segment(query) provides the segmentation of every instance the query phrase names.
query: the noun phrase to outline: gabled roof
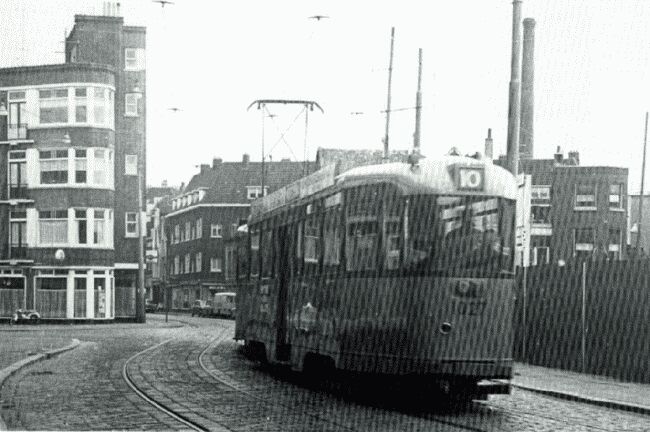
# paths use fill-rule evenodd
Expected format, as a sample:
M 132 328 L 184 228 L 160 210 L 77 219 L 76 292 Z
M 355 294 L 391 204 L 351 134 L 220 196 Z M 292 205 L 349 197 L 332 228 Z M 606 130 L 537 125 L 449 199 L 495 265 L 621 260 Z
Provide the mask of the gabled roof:
M 188 193 L 203 188 L 207 188 L 205 197 L 200 201 L 201 204 L 210 203 L 232 204 L 237 203 L 249 204 L 251 202 L 247 197 L 247 186 L 262 186 L 262 162 L 220 162 L 211 166 L 206 166 L 201 173 L 195 175 L 182 193 Z M 308 174 L 314 170 L 315 164 L 310 162 L 279 161 L 281 162 L 264 162 L 264 184 L 268 187 L 268 191 L 272 192 L 302 177 L 303 173 Z

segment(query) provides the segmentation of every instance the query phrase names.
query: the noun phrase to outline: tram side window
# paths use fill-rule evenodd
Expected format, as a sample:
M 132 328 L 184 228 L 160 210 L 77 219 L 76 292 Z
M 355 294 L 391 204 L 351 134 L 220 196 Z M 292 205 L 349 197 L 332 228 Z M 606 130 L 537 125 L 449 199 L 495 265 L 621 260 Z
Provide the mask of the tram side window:
M 303 260 L 303 238 L 302 240 L 303 232 L 303 221 L 299 221 L 293 225 L 294 234 L 293 237 L 295 240 L 295 258 L 293 261 L 293 272 L 298 275 L 302 274 Z
M 397 195 L 395 189 L 391 187 L 386 187 L 383 200 L 383 248 L 384 270 L 397 270 L 400 266 L 402 245 L 401 226 L 401 216 L 403 211 L 402 204 Z
M 317 211 L 315 205 L 314 208 L 311 204 L 307 208 L 310 213 L 305 220 L 304 229 L 304 251 L 305 273 L 308 274 L 313 274 L 318 272 L 319 261 L 322 254 L 321 240 L 320 236 L 322 216 Z
M 259 274 L 259 257 L 260 235 L 259 231 L 255 231 L 251 233 L 250 242 L 251 240 L 250 249 L 250 273 L 251 277 L 257 277 Z
M 345 198 L 346 206 L 346 237 L 345 250 L 347 271 L 371 271 L 377 268 L 379 230 L 378 217 L 380 200 L 379 187 L 364 186 L 348 190 Z
M 238 279 L 247 279 L 249 274 L 249 256 L 248 251 L 245 244 L 239 244 L 237 252 L 237 273 Z
M 341 224 L 341 213 L 339 209 L 334 209 L 325 213 L 324 224 L 324 232 L 323 236 L 324 240 L 324 265 L 326 270 L 334 270 L 339 266 L 340 262 L 342 235 L 340 224 Z
M 261 254 L 262 264 L 261 273 L 262 277 L 268 278 L 273 277 L 273 253 L 272 232 L 268 225 L 262 233 L 261 250 Z

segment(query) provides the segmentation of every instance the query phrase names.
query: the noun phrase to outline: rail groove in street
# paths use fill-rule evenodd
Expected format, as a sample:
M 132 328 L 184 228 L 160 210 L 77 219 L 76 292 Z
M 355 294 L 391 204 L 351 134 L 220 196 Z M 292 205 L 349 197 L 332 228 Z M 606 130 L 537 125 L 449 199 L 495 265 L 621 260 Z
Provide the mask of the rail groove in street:
M 148 403 L 160 411 L 166 414 L 195 431 L 202 431 L 209 432 L 210 429 L 205 428 L 199 424 L 189 419 L 182 414 L 177 412 L 161 403 L 157 402 L 140 389 L 137 386 L 129 376 L 128 367 L 129 363 L 137 358 L 162 346 L 174 340 L 174 338 L 171 338 L 137 353 L 130 357 L 124 364 L 122 372 L 123 377 L 128 386 L 139 396 Z

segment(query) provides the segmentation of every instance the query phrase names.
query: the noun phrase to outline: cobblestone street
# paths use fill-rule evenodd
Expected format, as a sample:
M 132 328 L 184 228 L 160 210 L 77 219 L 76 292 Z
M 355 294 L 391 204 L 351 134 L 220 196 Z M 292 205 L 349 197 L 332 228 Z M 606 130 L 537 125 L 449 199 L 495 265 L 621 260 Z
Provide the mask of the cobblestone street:
M 49 329 L 59 338 L 76 338 L 82 342 L 76 349 L 26 367 L 6 381 L 0 390 L 0 412 L 9 429 L 42 430 L 185 430 L 187 426 L 147 403 L 128 386 L 123 376 L 124 367 L 135 386 L 153 400 L 207 430 L 265 431 L 344 430 L 373 431 L 411 430 L 552 431 L 650 431 L 650 417 L 576 402 L 565 401 L 515 389 L 512 395 L 495 397 L 465 408 L 441 409 L 432 408 L 424 396 L 407 395 L 385 388 L 379 383 L 354 386 L 354 391 L 342 391 L 320 385 L 304 385 L 298 375 L 278 370 L 270 370 L 244 358 L 232 338 L 233 322 L 228 320 L 178 318 L 191 324 L 173 328 L 160 326 L 162 317 L 149 315 L 147 325 L 71 326 Z M 20 331 L 0 331 L 0 342 L 22 338 L 31 343 L 37 343 L 43 327 Z

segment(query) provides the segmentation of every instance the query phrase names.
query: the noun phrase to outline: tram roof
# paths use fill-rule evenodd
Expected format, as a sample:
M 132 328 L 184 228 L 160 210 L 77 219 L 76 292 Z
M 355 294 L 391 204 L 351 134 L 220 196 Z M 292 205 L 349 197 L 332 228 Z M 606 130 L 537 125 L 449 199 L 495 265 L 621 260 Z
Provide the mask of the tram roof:
M 406 194 L 424 193 L 429 194 L 462 194 L 496 196 L 512 199 L 516 199 L 517 191 L 517 184 L 514 176 L 508 171 L 503 168 L 493 164 L 491 160 L 479 159 L 461 156 L 444 156 L 437 159 L 423 159 L 416 165 L 405 163 L 393 163 L 355 167 L 339 175 L 335 181 L 339 186 L 346 187 L 388 181 L 397 185 Z M 478 178 L 482 181 L 474 187 L 463 186 L 459 184 L 463 169 L 467 173 L 478 172 L 483 174 Z
M 444 156 L 436 159 L 422 159 L 416 164 L 397 162 L 356 167 L 339 174 L 339 164 L 329 165 L 252 203 L 251 214 L 254 219 L 266 212 L 277 209 L 287 204 L 296 203 L 308 197 L 335 186 L 340 188 L 344 188 L 388 182 L 396 185 L 403 194 L 475 195 L 484 196 L 496 196 L 515 200 L 517 193 L 517 182 L 510 172 L 494 164 L 489 160 L 458 156 Z M 464 187 L 459 183 L 468 179 L 472 181 Z

